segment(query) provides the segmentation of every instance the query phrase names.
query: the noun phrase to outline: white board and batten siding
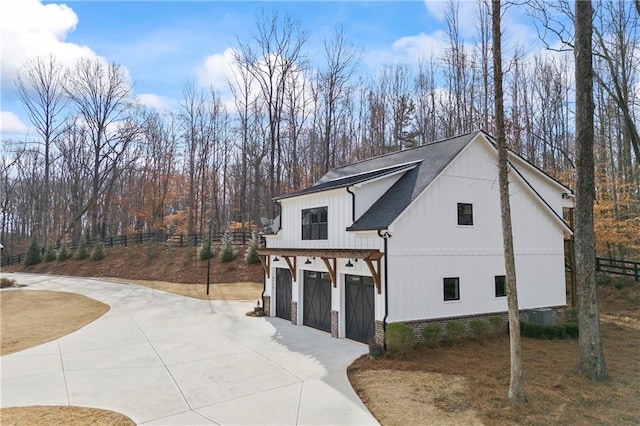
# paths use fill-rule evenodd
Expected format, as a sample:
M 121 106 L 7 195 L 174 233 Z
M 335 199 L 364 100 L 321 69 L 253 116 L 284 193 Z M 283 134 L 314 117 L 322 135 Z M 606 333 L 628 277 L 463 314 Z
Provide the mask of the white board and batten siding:
M 405 211 L 392 225 L 388 256 L 389 296 L 389 322 L 442 318 L 507 311 L 506 297 L 495 297 L 494 276 L 504 274 L 504 263 L 497 167 L 494 152 L 488 144 L 471 142 L 458 156 Z M 510 188 L 519 303 L 521 309 L 566 305 L 564 267 L 563 230 L 547 212 L 537 206 L 532 208 L 535 201 L 528 189 L 511 179 Z M 444 301 L 443 281 L 445 277 L 458 277 L 460 281 L 460 301 Z M 457 203 L 471 203 L 473 207 L 473 226 L 457 225 Z M 561 197 L 561 189 L 551 196 Z

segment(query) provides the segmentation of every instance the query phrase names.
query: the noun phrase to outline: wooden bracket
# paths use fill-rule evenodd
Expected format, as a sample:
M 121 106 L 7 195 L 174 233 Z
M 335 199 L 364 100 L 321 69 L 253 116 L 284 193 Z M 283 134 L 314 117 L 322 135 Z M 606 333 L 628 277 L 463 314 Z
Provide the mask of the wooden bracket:
M 270 256 L 268 255 L 259 255 L 259 259 L 262 264 L 264 270 L 267 277 L 268 278 L 270 278 Z
M 337 285 L 336 270 L 336 258 L 330 258 L 322 257 L 322 259 L 327 269 L 334 287 L 338 286 Z
M 380 267 L 380 257 L 372 259 L 369 257 L 363 259 L 368 267 L 373 279 L 378 294 L 381 294 L 381 290 Z M 375 267 L 373 263 L 373 262 L 375 262 Z
M 297 281 L 297 275 L 296 271 L 297 263 L 297 257 L 295 256 L 283 256 L 288 266 L 291 273 L 293 283 Z M 291 260 L 291 259 L 293 259 L 293 264 Z

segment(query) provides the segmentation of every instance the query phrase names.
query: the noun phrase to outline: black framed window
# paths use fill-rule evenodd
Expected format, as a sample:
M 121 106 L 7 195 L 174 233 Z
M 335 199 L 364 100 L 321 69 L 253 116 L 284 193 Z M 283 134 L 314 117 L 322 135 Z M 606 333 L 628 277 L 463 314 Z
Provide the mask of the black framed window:
M 451 277 L 449 278 L 444 278 L 443 283 L 444 301 L 460 300 L 459 283 L 459 277 Z
M 499 276 L 495 276 L 495 297 L 505 297 L 506 295 L 506 279 L 504 275 L 497 275 Z
M 327 239 L 328 231 L 328 208 L 326 207 L 321 207 L 302 210 L 302 240 L 322 240 Z
M 473 225 L 473 205 L 469 203 L 458 203 L 457 205 L 458 221 L 458 225 Z

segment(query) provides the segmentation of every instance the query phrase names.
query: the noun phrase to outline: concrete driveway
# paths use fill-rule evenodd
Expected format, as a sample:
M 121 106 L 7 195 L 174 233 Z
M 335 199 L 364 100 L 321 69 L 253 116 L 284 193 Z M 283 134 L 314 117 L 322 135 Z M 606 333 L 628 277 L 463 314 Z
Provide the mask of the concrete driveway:
M 0 358 L 2 375 L 0 401 L 1 407 L 35 405 L 70 405 L 103 408 L 123 413 L 139 424 L 220 425 L 297 424 L 378 424 L 362 403 L 348 383 L 346 368 L 354 359 L 367 352 L 367 346 L 355 342 L 332 338 L 328 334 L 306 327 L 293 326 L 282 319 L 245 317 L 255 302 L 232 302 L 197 300 L 137 286 L 106 282 L 95 279 L 23 274 L 4 274 L 33 290 L 49 290 L 79 293 L 110 305 L 111 309 L 102 317 L 78 331 L 52 342 Z

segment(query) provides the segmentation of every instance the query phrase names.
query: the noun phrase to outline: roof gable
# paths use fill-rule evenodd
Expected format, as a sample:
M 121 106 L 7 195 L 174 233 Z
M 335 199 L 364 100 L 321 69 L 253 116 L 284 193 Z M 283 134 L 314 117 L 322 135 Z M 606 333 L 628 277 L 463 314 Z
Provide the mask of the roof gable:
M 346 230 L 351 231 L 362 231 L 386 229 L 442 171 L 480 132 L 474 132 L 465 135 L 427 144 L 422 146 L 376 158 L 366 161 L 354 164 L 357 168 L 373 163 L 392 161 L 406 161 L 411 158 L 416 159 L 421 158 L 422 160 L 415 168 L 407 172 L 360 217 Z

